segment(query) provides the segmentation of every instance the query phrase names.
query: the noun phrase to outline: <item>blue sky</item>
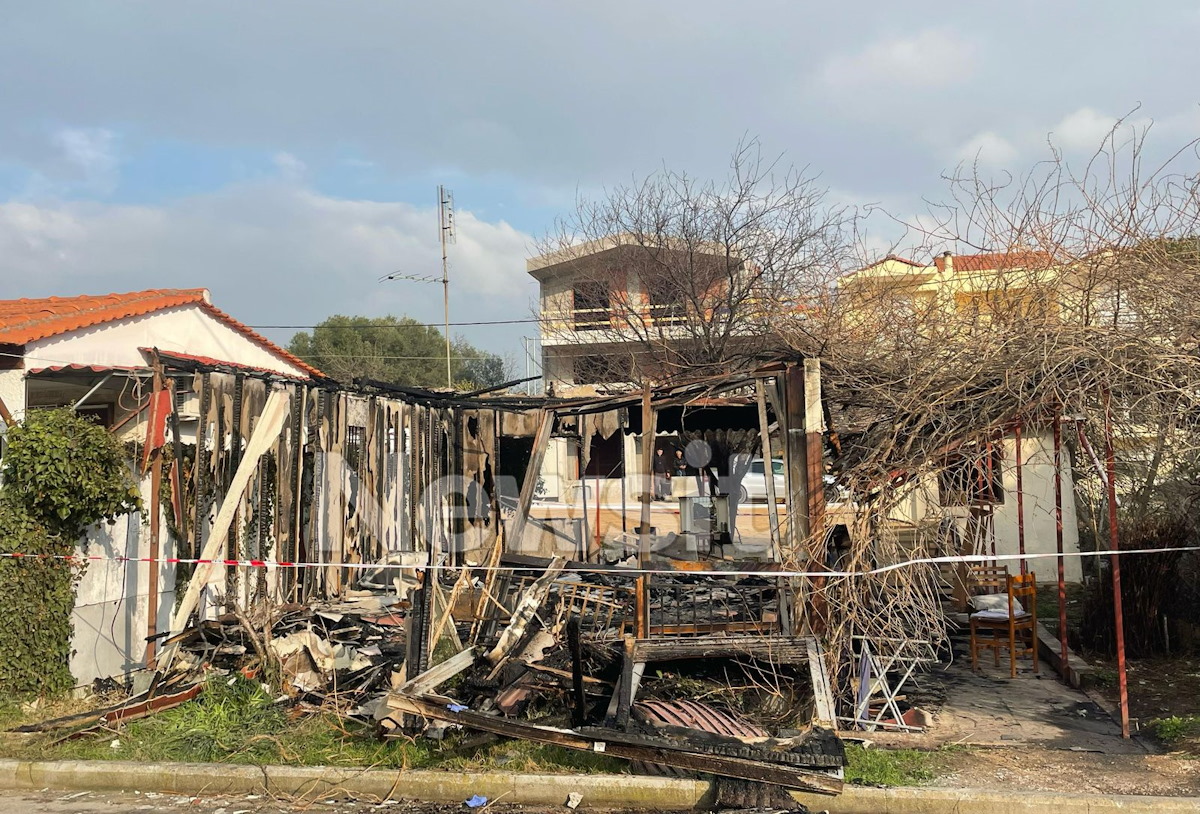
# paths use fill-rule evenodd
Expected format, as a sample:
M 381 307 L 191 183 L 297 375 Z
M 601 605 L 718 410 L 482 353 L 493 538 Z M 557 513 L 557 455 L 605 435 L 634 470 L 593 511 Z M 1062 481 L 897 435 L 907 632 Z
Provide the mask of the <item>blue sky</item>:
M 451 251 L 453 320 L 527 319 L 535 291 L 523 268 L 534 242 L 576 199 L 666 165 L 701 176 L 722 175 L 734 145 L 745 135 L 818 175 L 838 202 L 882 204 L 901 219 L 921 212 L 924 200 L 945 197 L 944 173 L 976 157 L 991 171 L 1018 170 L 1047 155 L 1047 140 L 1083 155 L 1120 116 L 1129 114 L 1175 145 L 1199 135 L 1200 12 L 1194 3 L 1028 2 L 981 4 L 931 2 L 824 4 L 784 1 L 422 3 L 289 0 L 91 3 L 0 1 L 0 297 L 63 295 L 168 286 L 208 286 L 219 306 L 254 325 L 312 324 L 331 313 L 402 314 L 439 322 L 441 293 L 432 285 L 375 282 L 386 273 L 434 274 L 438 263 L 435 186 L 453 188 L 460 212 L 459 242 Z M 518 357 L 526 325 L 458 330 L 476 344 Z M 868 236 L 882 247 L 893 235 L 893 224 L 868 222 Z

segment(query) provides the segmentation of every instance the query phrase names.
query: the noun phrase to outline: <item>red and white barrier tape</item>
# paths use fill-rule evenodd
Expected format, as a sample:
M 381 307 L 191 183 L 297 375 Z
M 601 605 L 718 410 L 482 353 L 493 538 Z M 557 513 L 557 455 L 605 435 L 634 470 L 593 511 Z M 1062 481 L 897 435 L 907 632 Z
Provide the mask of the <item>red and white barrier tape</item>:
M 617 575 L 671 574 L 677 576 L 710 576 L 727 577 L 736 576 L 774 578 L 849 578 L 883 574 L 916 565 L 933 565 L 963 563 L 987 563 L 1064 558 L 1110 557 L 1114 552 L 1102 550 L 1056 553 L 1037 553 L 993 555 L 959 555 L 914 559 L 862 571 L 696 570 L 629 568 L 572 568 L 573 573 L 595 573 Z M 14 552 L 0 554 L 0 558 L 31 560 L 61 560 L 73 562 L 99 562 L 213 565 L 249 568 L 339 568 L 363 570 L 402 569 L 417 571 L 458 571 L 464 569 L 485 572 L 511 572 L 536 570 L 536 566 L 487 565 L 465 566 L 443 564 L 431 565 L 413 565 L 394 563 L 356 563 L 298 562 L 263 560 L 206 559 L 169 557 L 160 558 L 84 555 L 51 555 Z M 1200 545 L 1187 547 L 1123 550 L 1117 552 L 1122 556 L 1162 553 L 1200 551 Z

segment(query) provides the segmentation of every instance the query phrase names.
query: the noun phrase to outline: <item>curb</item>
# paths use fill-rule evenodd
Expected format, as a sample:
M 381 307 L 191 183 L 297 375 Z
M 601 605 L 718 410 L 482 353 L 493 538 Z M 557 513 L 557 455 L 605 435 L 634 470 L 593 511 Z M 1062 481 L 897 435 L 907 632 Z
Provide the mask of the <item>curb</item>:
M 684 810 L 697 808 L 711 800 L 712 784 L 708 781 L 622 775 L 538 775 L 369 770 L 311 767 L 76 761 L 32 762 L 0 759 L 0 789 L 43 789 L 150 792 L 199 795 L 270 793 L 314 799 L 336 794 L 385 799 L 416 799 L 430 802 L 457 803 L 479 793 L 496 802 L 540 806 L 561 806 L 570 792 L 583 794 L 582 808 Z M 914 788 L 883 789 L 849 786 L 838 798 L 795 793 L 795 797 L 815 811 L 827 810 L 832 814 L 953 814 L 968 810 L 975 814 L 1012 814 L 1053 811 L 1057 814 L 1095 814 L 1108 811 L 1130 814 L 1174 814 L 1200 812 L 1200 799 L 1195 798 L 1018 792 L 960 789 Z

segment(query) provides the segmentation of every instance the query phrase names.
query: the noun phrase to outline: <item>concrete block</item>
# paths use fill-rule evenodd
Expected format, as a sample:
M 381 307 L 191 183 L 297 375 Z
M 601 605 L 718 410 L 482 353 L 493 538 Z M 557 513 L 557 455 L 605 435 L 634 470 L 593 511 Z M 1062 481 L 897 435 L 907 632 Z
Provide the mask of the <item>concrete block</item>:
M 194 795 L 277 793 L 313 799 L 334 793 L 378 799 L 413 799 L 436 803 L 459 803 L 478 793 L 494 801 L 533 806 L 561 806 L 572 791 L 583 795 L 583 809 L 688 810 L 703 806 L 711 800 L 712 784 L 706 781 L 623 775 L 527 775 L 496 773 L 461 773 L 430 771 L 362 770 L 322 767 L 262 767 L 213 764 L 146 764 L 112 761 L 27 762 L 0 759 L 0 788 L 154 792 Z M 827 810 L 832 814 L 944 814 L 1017 814 L 1052 811 L 1056 814 L 1144 814 L 1200 814 L 1200 800 L 1187 798 L 1112 796 L 959 789 L 915 788 L 883 789 L 847 786 L 840 797 L 794 793 L 795 797 L 815 811 Z
M 1039 622 L 1037 629 L 1038 639 L 1039 657 L 1053 668 L 1072 687 L 1082 690 L 1095 689 L 1097 671 L 1074 651 L 1068 648 L 1068 665 L 1065 675 L 1061 661 L 1061 646 L 1058 638 Z

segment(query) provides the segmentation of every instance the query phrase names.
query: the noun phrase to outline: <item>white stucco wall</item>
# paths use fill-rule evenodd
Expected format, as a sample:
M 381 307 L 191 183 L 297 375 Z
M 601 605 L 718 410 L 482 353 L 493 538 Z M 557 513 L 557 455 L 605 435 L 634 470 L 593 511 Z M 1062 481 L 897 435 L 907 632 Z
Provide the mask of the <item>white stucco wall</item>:
M 149 518 L 140 512 L 121 517 L 112 525 L 103 522 L 90 530 L 80 552 L 103 560 L 90 562 L 78 588 L 76 605 L 73 613 L 74 633 L 71 671 L 78 684 L 86 684 L 99 677 L 120 676 L 144 665 L 147 625 L 150 563 L 116 562 L 115 557 L 145 558 L 150 555 Z M 175 565 L 160 566 L 157 601 L 158 631 L 166 630 L 174 600 Z M 175 557 L 175 546 L 167 532 L 164 519 L 160 539 L 160 557 Z M 149 506 L 149 478 L 142 483 L 142 500 Z
M 25 410 L 25 389 L 24 370 L 0 370 L 0 397 L 14 417 L 18 419 L 22 418 Z
M 0 397 L 15 419 L 19 420 L 24 416 L 25 406 L 25 383 L 23 370 L 0 370 Z M 3 437 L 7 430 L 5 423 L 0 420 L 0 454 L 2 454 L 4 446 Z
M 1030 554 L 1057 554 L 1055 503 L 1055 491 L 1052 435 L 1046 434 L 1022 438 L 1022 486 L 1025 527 L 1025 553 Z M 995 507 L 993 521 L 997 554 L 1015 555 L 1020 553 L 1015 456 L 1015 439 L 1010 435 L 1003 440 L 1003 460 L 1001 475 L 1005 501 Z M 1078 520 L 1072 478 L 1072 465 L 1069 450 L 1063 446 L 1063 536 L 1065 552 L 1079 552 Z M 1057 580 L 1057 564 L 1055 556 L 1030 560 L 1028 568 L 1037 575 L 1040 584 L 1050 584 Z M 932 479 L 930 488 L 918 502 L 925 510 L 912 513 L 911 518 L 931 519 L 939 510 L 936 497 L 936 480 Z M 1068 556 L 1064 561 L 1064 573 L 1066 581 L 1077 582 L 1082 579 L 1081 558 Z M 961 518 L 966 518 L 967 510 L 962 507 L 951 507 L 944 511 Z M 1018 561 L 1009 561 L 1010 572 L 1018 570 Z
M 1052 435 L 1046 435 L 1022 438 L 1022 491 L 1024 496 L 1025 548 L 1027 553 L 1056 553 L 1055 485 Z M 1005 456 L 1002 474 L 1006 501 L 997 508 L 995 516 L 997 553 L 1017 554 L 1019 550 L 1016 487 L 1015 442 L 1010 436 L 1004 440 Z M 1079 551 L 1078 526 L 1069 452 L 1063 448 L 1063 508 L 1064 550 L 1070 552 Z M 1029 569 L 1037 574 L 1040 583 L 1045 584 L 1056 581 L 1056 558 L 1030 560 Z M 1066 581 L 1077 582 L 1083 578 L 1079 557 L 1066 557 L 1065 562 Z
M 39 368 L 63 363 L 108 366 L 143 366 L 147 363 L 138 348 L 157 347 L 161 350 L 207 357 L 243 365 L 263 368 L 298 377 L 307 377 L 306 373 L 294 365 L 280 358 L 196 305 L 185 305 L 142 316 L 130 318 L 30 343 L 26 347 L 26 367 Z

